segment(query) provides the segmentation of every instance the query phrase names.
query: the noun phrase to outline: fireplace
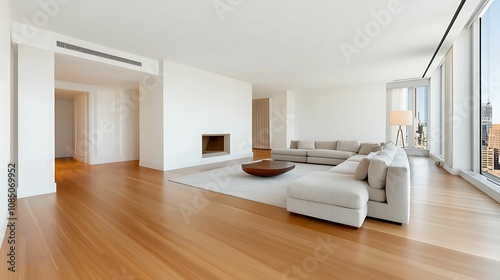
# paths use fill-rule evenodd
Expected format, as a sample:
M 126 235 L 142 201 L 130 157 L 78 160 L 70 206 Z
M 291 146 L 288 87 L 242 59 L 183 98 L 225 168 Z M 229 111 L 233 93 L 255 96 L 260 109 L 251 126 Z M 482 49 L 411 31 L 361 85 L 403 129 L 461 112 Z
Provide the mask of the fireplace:
M 231 154 L 230 153 L 230 134 L 202 134 L 202 158 L 227 155 Z

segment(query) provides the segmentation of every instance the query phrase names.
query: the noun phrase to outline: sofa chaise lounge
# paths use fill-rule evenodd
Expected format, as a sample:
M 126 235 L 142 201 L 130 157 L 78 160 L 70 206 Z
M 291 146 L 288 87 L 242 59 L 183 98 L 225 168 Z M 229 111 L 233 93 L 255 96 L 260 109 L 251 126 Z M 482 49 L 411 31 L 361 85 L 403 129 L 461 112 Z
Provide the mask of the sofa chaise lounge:
M 338 150 L 345 152 L 354 153 L 342 161 L 340 153 L 324 153 L 325 141 L 319 145 L 320 149 L 311 149 L 310 142 L 308 149 L 300 149 L 303 145 L 298 141 L 297 150 L 306 150 L 305 157 L 291 154 L 283 154 L 283 148 L 271 154 L 274 160 L 299 160 L 303 162 L 327 164 L 331 162 L 341 162 L 326 172 L 313 172 L 292 181 L 288 187 L 287 204 L 288 211 L 348 225 L 355 227 L 360 227 L 367 216 L 403 224 L 409 223 L 410 203 L 410 172 L 408 159 L 404 150 L 389 144 L 382 149 L 381 144 L 358 144 L 358 151 L 354 148 L 357 141 L 330 141 L 337 144 L 342 143 L 339 148 L 346 149 L 345 143 L 352 147 L 350 151 Z M 330 143 L 330 147 L 335 147 L 334 143 Z

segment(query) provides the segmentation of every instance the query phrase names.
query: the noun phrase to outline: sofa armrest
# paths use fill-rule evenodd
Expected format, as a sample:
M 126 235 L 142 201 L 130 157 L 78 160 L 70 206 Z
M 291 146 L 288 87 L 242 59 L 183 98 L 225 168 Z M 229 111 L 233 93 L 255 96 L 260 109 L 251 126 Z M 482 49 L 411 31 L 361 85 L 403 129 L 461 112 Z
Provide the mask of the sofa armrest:
M 404 157 L 396 156 L 388 170 L 386 184 L 386 193 L 387 203 L 394 212 L 397 213 L 398 219 L 403 223 L 408 223 L 410 214 L 410 193 L 411 189 L 410 178 L 410 167 L 405 153 Z
M 386 186 L 387 203 L 394 205 L 398 204 L 402 205 L 409 205 L 410 201 L 410 172 L 409 167 L 395 166 L 390 166 L 388 172 Z
M 403 149 L 398 149 L 396 155 L 387 171 L 385 188 L 386 202 L 368 201 L 368 216 L 404 224 L 408 224 L 410 216 L 410 194 L 411 190 L 410 183 L 410 166 L 406 154 Z

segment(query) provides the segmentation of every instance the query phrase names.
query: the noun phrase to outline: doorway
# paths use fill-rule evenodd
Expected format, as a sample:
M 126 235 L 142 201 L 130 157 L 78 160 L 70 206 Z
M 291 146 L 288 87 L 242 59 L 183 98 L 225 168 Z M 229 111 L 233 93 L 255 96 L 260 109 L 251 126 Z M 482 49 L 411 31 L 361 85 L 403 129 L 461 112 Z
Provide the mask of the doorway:
M 85 140 L 85 136 L 88 124 L 87 117 L 87 92 L 59 89 L 55 89 L 55 158 L 72 158 L 82 162 L 88 163 L 87 149 L 87 144 Z

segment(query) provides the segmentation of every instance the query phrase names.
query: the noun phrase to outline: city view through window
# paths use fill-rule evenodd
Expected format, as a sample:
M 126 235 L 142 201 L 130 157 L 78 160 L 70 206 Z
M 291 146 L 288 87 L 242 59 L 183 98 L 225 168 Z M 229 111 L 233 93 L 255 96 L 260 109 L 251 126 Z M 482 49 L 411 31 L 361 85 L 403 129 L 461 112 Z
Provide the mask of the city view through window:
M 428 149 L 428 98 L 428 86 L 418 86 L 416 87 L 393 88 L 387 90 L 388 98 L 389 101 L 387 106 L 389 112 L 396 111 L 411 111 L 412 117 L 413 119 L 410 125 L 404 125 L 402 129 L 403 131 L 403 140 L 406 147 L 416 149 Z M 398 126 L 388 126 L 388 135 L 389 139 L 396 139 Z
M 415 89 L 414 115 L 415 119 L 414 124 L 415 131 L 414 140 L 414 147 L 418 149 L 427 149 L 427 141 L 428 119 L 427 121 L 428 115 L 428 87 L 419 87 Z
M 481 169 L 483 174 L 493 175 L 495 179 L 500 180 L 500 164 L 499 160 L 500 142 L 500 54 L 500 29 L 497 27 L 500 26 L 500 1 L 494 1 L 488 9 L 481 19 L 481 111 Z

